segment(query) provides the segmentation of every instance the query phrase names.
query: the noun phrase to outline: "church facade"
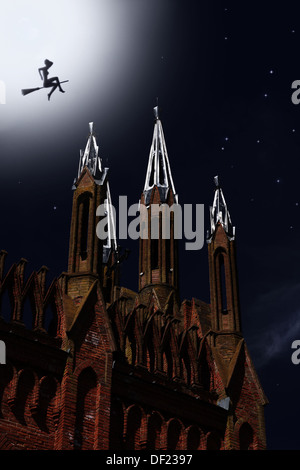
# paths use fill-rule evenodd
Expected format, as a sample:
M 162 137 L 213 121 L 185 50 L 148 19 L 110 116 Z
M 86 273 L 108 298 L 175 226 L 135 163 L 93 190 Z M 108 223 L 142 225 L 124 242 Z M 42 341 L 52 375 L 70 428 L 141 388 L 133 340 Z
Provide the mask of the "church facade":
M 175 207 L 178 203 L 160 117 L 156 107 L 154 129 L 145 183 L 140 200 L 145 216 L 140 225 L 141 232 L 147 227 L 149 236 L 139 239 L 139 288 L 137 293 L 121 286 L 118 266 L 122 259 L 116 239 L 107 168 L 103 168 L 92 123 L 85 151 L 81 152 L 78 173 L 74 181 L 68 268 L 46 288 L 47 267 L 43 267 L 25 280 L 26 259 L 22 259 L 8 269 L 5 265 L 6 251 L 0 251 L 0 338 L 6 346 L 6 364 L 0 364 L 0 449 L 23 450 L 214 450 L 250 449 L 257 450 L 266 449 L 264 410 L 267 401 L 252 363 L 241 329 L 234 229 L 222 190 L 216 177 L 213 204 L 210 210 L 210 228 L 207 235 L 210 291 L 210 304 L 197 299 L 180 301 L 178 281 L 178 244 L 173 210 L 170 219 L 170 237 L 162 237 L 162 214 L 152 214 L 153 205 Z M 98 208 L 102 204 L 107 208 L 107 237 L 104 241 L 97 236 Z M 25 328 L 24 319 L 27 304 L 32 320 L 32 329 Z M 159 235 L 155 238 L 150 236 L 154 224 Z

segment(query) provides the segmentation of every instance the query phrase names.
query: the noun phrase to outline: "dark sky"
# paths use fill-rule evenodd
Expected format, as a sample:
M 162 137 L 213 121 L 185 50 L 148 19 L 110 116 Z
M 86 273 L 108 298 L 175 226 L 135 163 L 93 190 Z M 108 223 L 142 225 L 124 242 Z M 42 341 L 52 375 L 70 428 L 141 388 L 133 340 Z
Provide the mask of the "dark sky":
M 300 79 L 299 51 L 300 41 L 300 2 L 258 2 L 179 0 L 123 0 L 122 4 L 113 0 L 113 16 L 119 17 L 115 27 L 130 29 L 130 41 L 111 60 L 120 63 L 106 96 L 105 84 L 93 78 L 108 73 L 110 60 L 96 68 L 100 47 L 95 30 L 91 47 L 64 51 L 64 44 L 57 45 L 57 55 L 64 60 L 64 79 L 70 79 L 64 96 L 56 91 L 48 104 L 45 89 L 24 97 L 19 96 L 22 119 L 15 101 L 13 110 L 9 93 L 13 93 L 12 86 L 7 82 L 7 103 L 0 106 L 0 204 L 1 224 L 0 247 L 8 251 L 7 268 L 22 257 L 28 259 L 27 274 L 45 264 L 50 269 L 49 281 L 67 268 L 68 244 L 72 199 L 71 187 L 78 168 L 79 149 L 85 147 L 89 121 L 93 121 L 104 165 L 109 166 L 113 202 L 117 205 L 119 195 L 127 195 L 129 204 L 137 202 L 143 189 L 153 129 L 152 109 L 158 99 L 173 177 L 180 203 L 204 204 L 207 230 L 209 206 L 213 199 L 213 176 L 219 175 L 236 233 L 242 324 L 243 332 L 269 404 L 266 408 L 267 443 L 270 449 L 300 449 L 300 434 L 297 424 L 299 417 L 300 367 L 291 362 L 292 342 L 300 338 L 300 217 L 299 161 L 300 157 L 300 107 L 291 102 L 291 82 Z M 186 251 L 182 242 L 180 253 L 181 299 L 195 297 L 209 302 L 207 246 L 198 252 Z M 123 239 L 121 245 L 132 250 L 122 269 L 122 285 L 137 290 L 138 272 L 138 243 Z M 82 83 L 67 70 L 73 53 L 78 63 L 90 54 L 94 70 L 83 70 Z M 36 68 L 36 57 L 28 57 L 28 68 Z M 86 25 L 80 33 L 83 41 L 90 32 Z M 9 75 L 7 68 L 0 68 L 0 79 Z M 41 116 L 36 117 L 37 102 L 41 109 Z M 93 13 L 102 16 L 101 5 Z M 82 87 L 72 87 L 72 80 Z

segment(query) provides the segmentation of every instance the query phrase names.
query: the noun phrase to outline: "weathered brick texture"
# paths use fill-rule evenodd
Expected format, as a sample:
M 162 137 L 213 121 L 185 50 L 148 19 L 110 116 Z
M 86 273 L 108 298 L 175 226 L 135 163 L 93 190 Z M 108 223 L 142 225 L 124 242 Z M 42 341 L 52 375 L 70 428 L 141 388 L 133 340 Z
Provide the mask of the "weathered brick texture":
M 7 365 L 0 365 L 0 449 L 78 450 L 117 449 L 143 450 L 265 449 L 264 406 L 267 402 L 257 376 L 241 331 L 234 241 L 229 241 L 220 223 L 208 248 L 211 304 L 196 299 L 179 301 L 177 244 L 172 234 L 169 244 L 160 237 L 156 245 L 151 245 L 151 240 L 140 240 L 140 280 L 138 293 L 116 285 L 116 278 L 108 278 L 108 268 L 102 266 L 101 244 L 95 235 L 97 219 L 95 213 L 97 205 L 103 200 L 103 186 L 96 185 L 88 169 L 84 168 L 74 193 L 71 226 L 68 270 L 46 288 L 47 267 L 33 273 L 26 281 L 24 275 L 26 263 L 24 259 L 5 271 L 5 251 L 0 252 L 0 297 L 1 303 L 0 336 L 7 348 Z M 159 191 L 155 186 L 150 200 L 160 204 Z M 170 190 L 168 204 L 173 204 L 173 196 Z M 31 312 L 24 310 L 28 300 Z M 225 279 L 222 285 L 221 272 Z

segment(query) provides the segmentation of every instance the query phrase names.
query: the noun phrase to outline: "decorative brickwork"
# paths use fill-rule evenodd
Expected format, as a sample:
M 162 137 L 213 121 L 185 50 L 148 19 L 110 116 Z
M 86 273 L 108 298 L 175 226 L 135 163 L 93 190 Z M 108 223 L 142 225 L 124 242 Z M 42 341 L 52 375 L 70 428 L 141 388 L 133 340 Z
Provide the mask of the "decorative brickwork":
M 0 252 L 0 339 L 6 343 L 7 365 L 0 365 L 0 449 L 107 450 L 144 450 L 265 449 L 264 406 L 267 401 L 258 379 L 241 331 L 234 238 L 228 235 L 220 221 L 214 228 L 208 247 L 211 304 L 195 299 L 181 301 L 179 296 L 177 242 L 174 238 L 174 220 L 171 218 L 171 239 L 167 242 L 160 234 L 155 246 L 150 239 L 140 240 L 139 293 L 117 285 L 117 274 L 110 277 L 116 254 L 112 252 L 107 265 L 103 266 L 102 245 L 96 235 L 96 208 L 105 198 L 106 180 L 96 181 L 85 166 L 76 181 L 73 199 L 68 270 L 47 287 L 45 266 L 25 279 L 26 260 L 22 259 L 9 269 L 5 268 L 6 251 Z M 155 183 L 152 188 L 147 187 L 147 205 L 152 202 L 171 205 L 176 201 L 171 187 L 164 186 L 163 194 Z M 146 223 L 151 224 L 149 207 Z M 166 153 L 165 143 L 161 140 L 160 144 Z M 145 205 L 145 192 L 140 202 Z

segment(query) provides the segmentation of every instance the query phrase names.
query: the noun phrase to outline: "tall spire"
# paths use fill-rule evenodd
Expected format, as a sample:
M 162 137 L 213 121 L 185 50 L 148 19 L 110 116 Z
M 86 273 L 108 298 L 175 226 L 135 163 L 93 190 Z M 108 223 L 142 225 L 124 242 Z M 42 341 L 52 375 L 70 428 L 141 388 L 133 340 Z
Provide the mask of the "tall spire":
M 230 215 L 223 193 L 222 189 L 219 183 L 219 177 L 215 175 L 214 182 L 216 187 L 214 197 L 213 204 L 210 208 L 210 230 L 207 234 L 207 240 L 209 244 L 215 231 L 218 223 L 222 225 L 230 241 L 231 240 L 235 239 L 235 228 L 232 224 Z
M 176 230 L 176 211 L 175 209 L 178 204 L 178 200 L 173 181 L 162 127 L 159 116 L 157 105 L 154 109 L 155 120 L 153 137 L 150 152 L 145 183 L 140 202 L 141 205 L 147 208 L 141 212 L 143 219 L 141 219 L 141 231 L 145 230 L 144 235 L 140 237 L 139 277 L 139 290 L 148 289 L 152 289 L 154 285 L 159 286 L 158 297 L 162 295 L 166 299 L 172 291 L 177 297 L 179 295 L 178 286 L 178 240 L 175 234 Z M 167 236 L 165 229 L 169 227 L 169 232 Z
M 117 251 L 117 243 L 115 222 L 113 217 L 111 196 L 109 183 L 107 179 L 108 168 L 102 168 L 102 160 L 99 153 L 99 148 L 94 131 L 94 123 L 89 121 L 89 133 L 86 145 L 84 151 L 80 150 L 80 157 L 77 178 L 74 179 L 73 189 L 76 190 L 76 181 L 78 181 L 85 167 L 87 168 L 93 177 L 96 184 L 101 186 L 105 186 L 105 196 L 104 203 L 107 215 L 108 215 L 108 234 L 107 238 L 103 244 L 103 262 L 105 265 L 108 261 L 111 251 Z
M 100 174 L 102 173 L 102 164 L 101 159 L 99 155 L 99 148 L 97 144 L 95 135 L 93 131 L 94 123 L 90 121 L 89 126 L 90 131 L 85 149 L 85 151 L 80 150 L 80 156 L 78 172 L 78 179 L 82 171 L 85 166 L 89 169 L 90 173 L 96 178 Z
M 159 110 L 157 105 L 154 109 L 155 122 L 152 143 L 150 150 L 147 172 L 144 188 L 145 201 L 147 205 L 150 199 L 151 191 L 154 186 L 157 186 L 160 194 L 161 202 L 165 202 L 166 201 L 169 189 L 172 189 L 176 204 L 178 202 L 178 198 L 175 189 L 172 177 L 168 156 L 163 130 L 159 115 Z

